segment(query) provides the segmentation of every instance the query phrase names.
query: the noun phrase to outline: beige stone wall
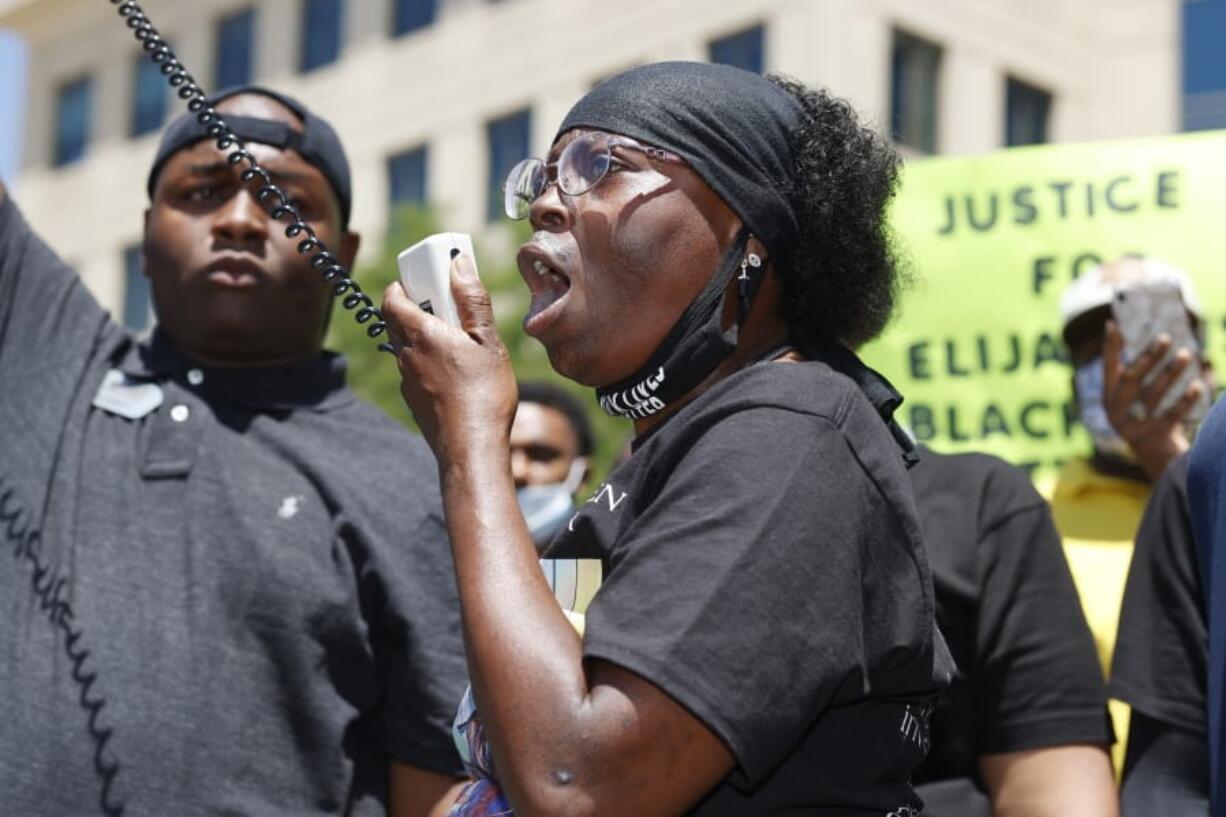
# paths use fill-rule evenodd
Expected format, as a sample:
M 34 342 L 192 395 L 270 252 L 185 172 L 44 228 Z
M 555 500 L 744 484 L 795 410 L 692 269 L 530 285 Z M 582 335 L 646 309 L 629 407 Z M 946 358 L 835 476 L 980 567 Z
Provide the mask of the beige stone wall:
M 1050 128 L 1052 141 L 1078 141 L 1170 133 L 1178 129 L 1179 0 L 618 0 L 445 0 L 435 25 L 400 38 L 388 38 L 389 0 L 348 0 L 341 60 L 308 75 L 296 74 L 299 0 L 260 0 L 258 7 L 257 80 L 300 96 L 335 123 L 349 150 L 355 178 L 354 222 L 374 244 L 386 218 L 386 157 L 406 148 L 429 142 L 429 190 L 452 228 L 476 231 L 484 228 L 485 121 L 525 106 L 533 109 L 533 145 L 543 153 L 567 107 L 596 80 L 634 64 L 661 59 L 702 59 L 709 40 L 758 23 L 765 24 L 767 68 L 834 88 L 876 123 L 888 119 L 891 32 L 896 26 L 942 45 L 944 52 L 939 87 L 938 150 L 954 154 L 990 151 L 1002 145 L 1005 76 L 1012 75 L 1053 92 L 1055 101 Z M 157 138 L 127 139 L 135 42 L 108 2 L 89 0 L 0 0 L 0 25 L 26 37 L 31 56 L 29 105 L 20 177 L 10 182 L 28 218 L 56 250 L 73 262 L 104 305 L 117 310 L 122 302 L 121 249 L 140 240 L 145 177 Z M 206 82 L 212 74 L 213 25 L 222 14 L 249 4 L 249 0 L 148 0 L 143 4 L 195 75 Z M 87 72 L 96 77 L 94 129 L 87 158 L 60 171 L 48 168 L 55 92 L 63 82 Z

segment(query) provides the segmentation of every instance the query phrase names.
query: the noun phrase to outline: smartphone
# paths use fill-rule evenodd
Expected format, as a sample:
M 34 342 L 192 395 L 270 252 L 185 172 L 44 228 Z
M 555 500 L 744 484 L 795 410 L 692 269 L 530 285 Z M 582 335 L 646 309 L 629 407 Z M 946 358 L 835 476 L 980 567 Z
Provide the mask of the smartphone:
M 1158 403 L 1156 413 L 1161 414 L 1175 405 L 1193 382 L 1202 376 L 1199 341 L 1194 331 L 1178 284 L 1170 281 L 1159 282 L 1118 289 L 1114 294 L 1112 306 L 1115 321 L 1124 340 L 1124 358 L 1127 363 L 1136 360 L 1162 333 L 1168 335 L 1172 342 L 1168 351 L 1146 379 L 1147 383 L 1158 377 L 1180 349 L 1188 349 L 1194 356 L 1180 376 Z M 1208 389 L 1202 389 L 1202 394 L 1185 419 L 1185 423 L 1198 424 L 1206 415 L 1210 404 Z
M 453 259 L 460 254 L 467 254 L 475 265 L 475 256 L 470 235 L 463 233 L 449 232 L 431 235 L 399 253 L 397 259 L 401 285 L 410 298 L 422 309 L 458 327 L 460 322 L 450 288 L 450 267 Z

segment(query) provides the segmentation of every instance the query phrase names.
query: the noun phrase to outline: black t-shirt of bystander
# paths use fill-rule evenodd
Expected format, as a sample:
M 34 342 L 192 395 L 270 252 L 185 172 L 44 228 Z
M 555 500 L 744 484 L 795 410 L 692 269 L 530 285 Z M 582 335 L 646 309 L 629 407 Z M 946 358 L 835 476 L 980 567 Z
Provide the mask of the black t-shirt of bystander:
M 738 768 L 690 813 L 696 816 L 916 814 L 919 804 L 908 779 L 928 744 L 927 715 L 953 668 L 936 628 L 927 564 L 900 450 L 858 387 L 823 363 L 759 363 L 721 381 L 639 442 L 632 457 L 612 473 L 555 541 L 550 554 L 598 555 L 605 561 L 605 580 L 587 611 L 584 655 L 618 664 L 649 680 L 690 710 L 729 746 Z
M 942 455 L 927 450 L 910 473 L 933 572 L 939 624 L 957 665 L 954 682 L 932 716 L 932 751 L 915 777 L 932 817 L 989 813 L 978 765 L 980 756 L 1078 743 L 1109 744 L 1113 739 L 1106 707 L 1106 694 L 1093 643 L 1049 508 L 1022 471 L 995 457 L 979 454 Z
M 1206 730 L 1208 638 L 1200 577 L 1187 500 L 1188 455 L 1173 461 L 1154 486 L 1137 535 L 1122 606 L 1109 692 L 1133 707 L 1121 795 L 1124 815 L 1163 813 L 1164 817 L 1208 814 L 1208 754 Z
M 1207 635 L 1199 575 L 1187 503 L 1187 455 L 1173 461 L 1154 487 L 1137 535 L 1123 602 L 1110 684 L 1111 696 L 1127 702 L 1135 711 L 1201 736 L 1205 735 Z

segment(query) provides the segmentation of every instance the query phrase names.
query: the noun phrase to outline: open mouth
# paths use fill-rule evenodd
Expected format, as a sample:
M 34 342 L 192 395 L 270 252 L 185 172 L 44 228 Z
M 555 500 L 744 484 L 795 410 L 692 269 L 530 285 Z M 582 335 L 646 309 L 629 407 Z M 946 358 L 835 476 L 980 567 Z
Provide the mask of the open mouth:
M 561 310 L 561 303 L 571 288 L 571 282 L 568 276 L 539 255 L 532 255 L 526 264 L 521 264 L 521 274 L 528 286 L 531 298 L 530 306 L 524 320 L 524 330 L 531 335 L 537 335 L 547 327 Z

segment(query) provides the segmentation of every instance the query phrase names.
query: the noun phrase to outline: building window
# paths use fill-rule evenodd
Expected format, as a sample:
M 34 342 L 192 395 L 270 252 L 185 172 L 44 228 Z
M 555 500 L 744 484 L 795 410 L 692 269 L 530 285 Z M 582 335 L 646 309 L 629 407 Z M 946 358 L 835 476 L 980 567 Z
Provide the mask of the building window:
M 216 39 L 214 90 L 216 91 L 251 82 L 252 77 L 255 18 L 255 10 L 250 8 L 235 13 L 221 19 L 217 26 Z
M 145 52 L 137 55 L 134 66 L 134 74 L 132 110 L 130 129 L 130 135 L 135 138 L 156 130 L 161 127 L 166 115 L 169 92 L 169 85 L 159 66 Z
M 891 128 L 894 139 L 898 142 L 926 153 L 934 153 L 937 148 L 937 82 L 941 51 L 938 46 L 903 32 L 895 31 L 892 54 L 891 79 Z
M 487 123 L 487 135 L 489 150 L 489 173 L 487 185 L 487 221 L 497 221 L 504 213 L 502 187 L 507 175 L 516 163 L 529 155 L 531 112 L 525 109 Z
M 1006 120 L 1005 124 L 1006 146 L 1010 147 L 1028 145 L 1043 144 L 1048 141 L 1047 131 L 1052 98 L 1050 93 L 1015 79 L 1008 78 L 1006 90 Z
M 63 166 L 81 159 L 84 155 L 88 144 L 92 103 L 93 80 L 87 76 L 64 84 L 59 90 L 56 105 L 56 119 L 53 161 L 55 166 Z
M 342 0 L 303 0 L 302 13 L 302 29 L 299 65 L 300 71 L 307 72 L 335 61 L 339 55 L 342 41 L 343 5 Z
M 730 65 L 760 74 L 764 68 L 764 27 L 759 25 L 743 31 L 712 41 L 708 47 L 709 60 L 714 63 Z
M 123 260 L 125 281 L 123 313 L 123 325 L 135 332 L 143 332 L 151 325 L 153 313 L 148 279 L 144 273 L 142 253 L 139 244 L 126 247 L 123 253 Z
M 1222 41 L 1226 26 L 1226 3 L 1221 0 L 1185 0 L 1182 4 L 1182 128 L 1187 131 L 1226 128 L 1226 60 L 1222 60 Z
M 428 150 L 425 145 L 397 154 L 389 158 L 387 164 L 389 191 L 389 203 L 392 210 L 401 205 L 424 205 L 427 201 L 427 172 Z
M 394 0 L 393 5 L 394 14 L 392 32 L 395 37 L 432 25 L 436 16 L 438 0 Z

